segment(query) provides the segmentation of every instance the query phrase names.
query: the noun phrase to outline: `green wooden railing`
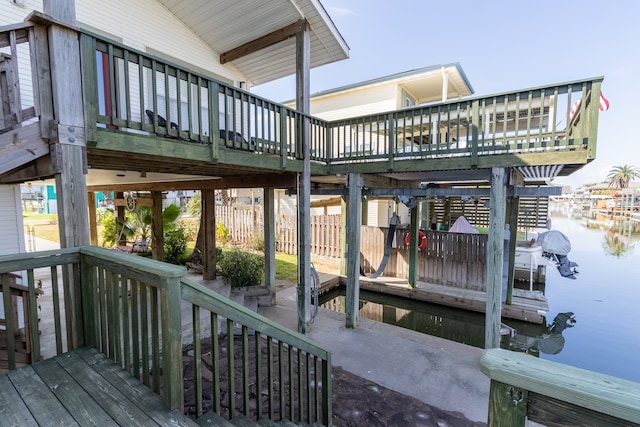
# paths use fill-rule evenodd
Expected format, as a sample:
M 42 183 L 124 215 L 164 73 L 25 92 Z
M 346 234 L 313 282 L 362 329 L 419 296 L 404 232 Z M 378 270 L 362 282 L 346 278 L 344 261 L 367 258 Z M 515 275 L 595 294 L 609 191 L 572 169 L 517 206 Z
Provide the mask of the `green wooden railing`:
M 464 158 L 464 167 L 477 167 L 482 156 L 531 154 L 584 151 L 580 161 L 585 163 L 595 158 L 599 99 L 602 77 L 411 108 L 329 122 L 308 116 L 182 66 L 86 32 L 81 34 L 87 115 L 87 139 L 94 142 L 99 128 L 167 137 L 180 142 L 204 143 L 211 145 L 211 160 L 217 160 L 221 149 L 233 149 L 281 156 L 279 167 L 286 168 L 288 160 L 302 160 L 303 122 L 309 122 L 309 147 L 311 160 L 329 166 L 327 173 L 343 172 L 344 167 L 373 164 L 370 168 L 391 171 L 396 170 L 395 161 Z
M 330 122 L 329 135 L 331 154 L 326 160 L 332 165 L 357 163 L 386 162 L 388 170 L 393 170 L 395 161 L 402 160 L 437 159 L 461 157 L 471 159 L 470 165 L 478 165 L 478 157 L 502 154 L 519 154 L 584 150 L 590 160 L 595 157 L 597 122 L 601 79 L 591 79 L 487 96 L 447 102 Z
M 326 124 L 296 111 L 190 69 L 88 33 L 81 33 L 81 40 L 83 63 L 85 103 L 88 107 L 86 128 L 88 141 L 95 141 L 98 128 L 168 137 L 180 142 L 211 144 L 211 160 L 217 160 L 219 148 L 280 155 L 283 168 L 288 159 L 302 159 L 301 121 L 309 119 L 313 140 L 310 149 L 313 160 L 325 160 L 324 137 Z
M 525 426 L 528 419 L 549 427 L 558 426 L 640 426 L 640 384 L 633 382 L 541 359 L 528 355 L 500 349 L 492 349 L 484 351 L 481 361 L 481 370 L 491 379 L 488 426 Z
M 29 290 L 30 343 L 36 360 L 51 357 L 84 345 L 93 346 L 163 397 L 165 405 L 171 409 L 184 407 L 184 388 L 191 386 L 196 390 L 194 402 L 187 402 L 189 412 L 199 417 L 207 409 L 229 418 L 241 413 L 254 418 L 286 419 L 328 425 L 331 421 L 331 353 L 295 332 L 290 331 L 184 277 L 185 268 L 98 247 L 81 247 L 0 257 L 0 289 L 7 296 L 10 277 L 18 277 Z M 49 312 L 53 313 L 54 326 L 50 333 L 38 329 L 38 316 Z M 16 369 L 15 352 L 16 344 L 12 334 L 7 334 L 8 369 Z M 38 280 L 51 283 L 51 297 L 35 300 Z M 5 301 L 6 329 L 13 330 L 18 322 L 7 308 L 8 297 Z M 183 320 L 181 307 L 190 308 L 193 317 Z M 205 375 L 202 365 L 208 365 L 209 373 Z M 182 363 L 191 360 L 186 368 Z

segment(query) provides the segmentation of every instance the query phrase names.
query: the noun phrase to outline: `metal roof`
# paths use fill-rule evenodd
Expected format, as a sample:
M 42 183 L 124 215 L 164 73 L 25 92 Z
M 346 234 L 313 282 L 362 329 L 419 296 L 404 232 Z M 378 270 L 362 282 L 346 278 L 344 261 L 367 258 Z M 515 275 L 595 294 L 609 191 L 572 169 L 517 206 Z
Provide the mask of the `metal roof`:
M 304 19 L 309 23 L 310 28 L 311 68 L 348 58 L 349 48 L 319 0 L 277 0 L 209 1 L 157 0 L 163 5 L 219 54 L 224 53 L 271 34 Z M 291 37 L 283 41 L 231 61 L 232 65 L 246 75 L 251 85 L 256 85 L 294 74 L 296 69 L 296 37 Z

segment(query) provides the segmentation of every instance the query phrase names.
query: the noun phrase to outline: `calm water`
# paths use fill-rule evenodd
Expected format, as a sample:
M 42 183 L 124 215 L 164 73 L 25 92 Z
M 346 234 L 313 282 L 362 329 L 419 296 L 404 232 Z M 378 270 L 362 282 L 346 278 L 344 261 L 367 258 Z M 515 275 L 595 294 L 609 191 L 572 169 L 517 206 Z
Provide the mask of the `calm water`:
M 577 280 L 562 278 L 554 267 L 548 267 L 545 291 L 550 308 L 547 318 L 547 326 L 507 320 L 504 321 L 519 332 L 515 338 L 504 337 L 502 346 L 519 351 L 525 350 L 542 358 L 634 381 L 640 382 L 640 232 L 630 232 L 629 227 L 619 233 L 620 227 L 608 218 L 582 218 L 567 207 L 551 205 L 552 228 L 562 232 L 571 240 L 572 247 L 569 258 L 579 264 Z M 366 317 L 479 347 L 484 347 L 484 315 L 475 313 L 366 292 L 361 292 L 360 315 Z M 344 297 L 334 294 L 326 297 L 323 306 L 344 312 Z M 562 319 L 562 313 L 573 313 L 574 323 L 564 319 L 551 329 L 554 318 Z M 562 330 L 562 325 L 573 325 Z

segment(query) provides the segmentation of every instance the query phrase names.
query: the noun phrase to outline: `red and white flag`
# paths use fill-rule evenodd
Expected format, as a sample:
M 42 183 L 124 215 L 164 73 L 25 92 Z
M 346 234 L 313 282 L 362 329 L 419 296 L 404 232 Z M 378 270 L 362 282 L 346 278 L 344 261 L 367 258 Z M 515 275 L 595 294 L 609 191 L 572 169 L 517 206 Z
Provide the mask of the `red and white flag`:
M 609 109 L 610 103 L 608 99 L 604 97 L 605 96 L 601 93 L 600 92 L 599 111 L 606 111 Z M 571 106 L 569 114 L 570 119 L 572 119 L 579 109 L 581 104 L 581 99 L 579 99 Z
M 600 92 L 600 97 L 599 110 L 602 111 L 607 111 L 609 108 L 610 104 L 608 99 L 604 97 L 605 96 L 601 93 Z

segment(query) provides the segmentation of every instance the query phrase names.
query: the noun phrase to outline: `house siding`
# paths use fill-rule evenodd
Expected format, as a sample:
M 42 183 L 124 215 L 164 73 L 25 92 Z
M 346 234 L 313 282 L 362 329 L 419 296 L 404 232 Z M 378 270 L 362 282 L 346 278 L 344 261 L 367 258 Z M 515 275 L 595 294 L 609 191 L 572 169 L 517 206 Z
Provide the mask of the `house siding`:
M 398 101 L 397 98 L 397 85 L 394 83 L 385 85 L 364 88 L 356 91 L 350 91 L 336 95 L 332 95 L 312 100 L 311 105 L 311 114 L 326 120 L 336 120 L 349 117 L 355 117 L 396 110 Z
M 20 198 L 20 189 L 19 185 L 0 185 L 0 255 L 4 255 L 25 252 L 25 246 L 21 205 Z

